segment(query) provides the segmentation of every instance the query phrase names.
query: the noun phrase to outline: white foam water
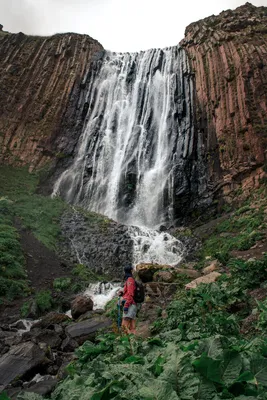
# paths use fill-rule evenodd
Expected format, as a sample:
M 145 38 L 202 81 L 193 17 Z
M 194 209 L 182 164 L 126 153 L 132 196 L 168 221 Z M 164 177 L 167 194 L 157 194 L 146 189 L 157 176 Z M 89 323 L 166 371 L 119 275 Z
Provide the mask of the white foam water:
M 83 294 L 89 297 L 93 300 L 94 305 L 93 310 L 100 309 L 104 309 L 106 304 L 113 298 L 117 295 L 116 294 L 121 287 L 121 283 L 103 282 L 99 282 L 94 284 L 90 284 L 88 288 Z
M 166 232 L 159 232 L 148 228 L 133 226 L 135 227 L 129 227 L 129 232 L 133 241 L 133 263 L 136 267 L 136 265 L 142 263 L 152 263 L 172 265 L 176 265 L 182 260 L 184 249 L 183 244 L 178 240 Z

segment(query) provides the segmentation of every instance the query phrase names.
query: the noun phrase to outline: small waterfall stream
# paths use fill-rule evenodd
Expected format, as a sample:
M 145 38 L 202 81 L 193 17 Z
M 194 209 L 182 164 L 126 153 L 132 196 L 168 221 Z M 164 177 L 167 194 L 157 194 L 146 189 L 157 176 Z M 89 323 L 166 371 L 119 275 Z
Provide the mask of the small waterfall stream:
M 87 79 L 87 92 L 86 103 L 88 109 L 83 131 L 78 143 L 76 155 L 72 164 L 60 177 L 54 186 L 54 195 L 59 195 L 71 203 L 80 205 L 87 209 L 107 216 L 123 224 L 128 225 L 134 248 L 133 263 L 146 262 L 154 262 L 174 265 L 180 262 L 184 248 L 179 241 L 166 233 L 162 233 L 157 230 L 161 225 L 172 225 L 174 218 L 175 179 L 178 166 L 182 172 L 186 162 L 193 152 L 194 128 L 193 119 L 193 81 L 186 53 L 179 46 L 163 49 L 155 49 L 138 53 L 116 53 L 106 52 L 101 60 L 96 61 L 91 67 Z

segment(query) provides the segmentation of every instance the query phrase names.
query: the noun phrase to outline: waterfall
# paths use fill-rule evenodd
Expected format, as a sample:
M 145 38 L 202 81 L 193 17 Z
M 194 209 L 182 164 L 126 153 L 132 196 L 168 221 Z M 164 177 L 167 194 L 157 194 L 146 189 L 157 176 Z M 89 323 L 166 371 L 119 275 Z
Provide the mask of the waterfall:
M 193 115 L 193 79 L 190 73 L 189 63 L 185 51 L 177 47 L 162 49 L 155 49 L 138 53 L 116 53 L 106 52 L 101 60 L 96 61 L 90 68 L 90 73 L 87 79 L 88 89 L 86 100 L 87 115 L 83 131 L 78 143 L 77 152 L 73 163 L 61 176 L 55 184 L 54 194 L 58 194 L 73 204 L 78 204 L 92 211 L 103 214 L 126 225 L 140 227 L 134 232 L 130 227 L 136 250 L 136 260 L 140 261 L 153 259 L 158 260 L 163 258 L 157 256 L 157 246 L 161 247 L 168 243 L 165 263 L 175 264 L 180 261 L 181 244 L 169 235 L 153 234 L 148 229 L 157 229 L 162 225 L 171 225 L 174 217 L 175 180 L 178 166 L 182 172 L 187 159 L 192 156 L 194 136 Z M 148 252 L 148 241 L 153 242 Z

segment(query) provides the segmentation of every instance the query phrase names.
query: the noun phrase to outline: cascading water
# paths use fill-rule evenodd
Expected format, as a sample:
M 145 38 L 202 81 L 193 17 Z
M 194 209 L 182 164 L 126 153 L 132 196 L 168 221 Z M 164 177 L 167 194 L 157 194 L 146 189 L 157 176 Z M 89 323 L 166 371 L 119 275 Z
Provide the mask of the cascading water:
M 188 60 L 184 51 L 177 47 L 162 49 L 156 49 L 138 53 L 127 53 L 123 54 L 106 52 L 103 59 L 90 68 L 90 73 L 86 103 L 88 108 L 87 121 L 79 141 L 77 153 L 73 163 L 61 176 L 55 185 L 54 194 L 59 194 L 71 203 L 78 204 L 92 211 L 103 214 L 117 221 L 130 226 L 129 230 L 134 243 L 134 263 L 149 261 L 172 264 L 176 264 L 181 260 L 182 244 L 167 233 L 160 233 L 153 230 L 164 224 L 171 224 L 173 220 L 174 181 L 177 166 L 183 167 L 184 160 L 191 156 L 193 149 L 194 128 L 193 123 L 193 82 L 190 72 Z
M 85 292 L 84 294 L 92 299 L 94 304 L 94 309 L 103 309 L 109 300 L 111 300 L 116 294 L 121 287 L 121 283 L 101 282 L 99 282 L 95 284 L 90 284 L 88 288 Z

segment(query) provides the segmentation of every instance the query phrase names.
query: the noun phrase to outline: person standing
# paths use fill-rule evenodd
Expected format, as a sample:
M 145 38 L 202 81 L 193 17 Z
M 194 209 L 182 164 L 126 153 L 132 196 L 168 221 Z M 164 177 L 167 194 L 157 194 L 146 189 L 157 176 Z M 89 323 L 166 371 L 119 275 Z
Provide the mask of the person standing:
M 136 334 L 136 321 L 137 307 L 136 303 L 134 299 L 135 289 L 136 284 L 132 274 L 133 273 L 133 269 L 132 265 L 127 265 L 124 269 L 124 274 L 125 272 L 124 278 L 125 282 L 124 287 L 122 294 L 123 313 L 122 322 L 121 326 L 124 332 L 128 334 Z

